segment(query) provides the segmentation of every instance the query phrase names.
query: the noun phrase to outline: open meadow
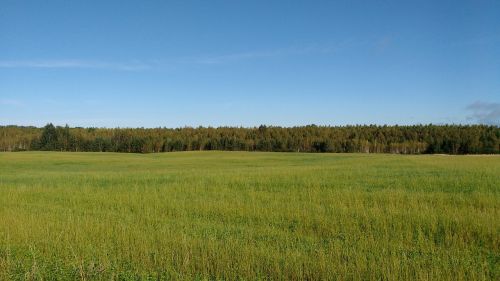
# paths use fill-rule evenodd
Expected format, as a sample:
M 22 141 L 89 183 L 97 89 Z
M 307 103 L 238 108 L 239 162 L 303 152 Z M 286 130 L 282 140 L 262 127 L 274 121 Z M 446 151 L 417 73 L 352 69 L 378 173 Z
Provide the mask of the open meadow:
M 0 280 L 312 280 L 500 280 L 500 156 L 475 156 L 360 154 L 328 154 L 233 152 L 190 152 L 143 154 L 31 152 L 0 153 Z

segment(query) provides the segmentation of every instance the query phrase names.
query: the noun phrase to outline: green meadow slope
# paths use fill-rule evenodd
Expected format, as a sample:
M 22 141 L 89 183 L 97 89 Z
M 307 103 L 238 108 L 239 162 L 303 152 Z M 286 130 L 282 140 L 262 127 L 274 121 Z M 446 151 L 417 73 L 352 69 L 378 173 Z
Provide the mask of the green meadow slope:
M 480 156 L 325 154 L 224 152 L 191 152 L 146 154 L 24 152 L 20 153 L 0 153 L 0 280 L 214 280 L 261 279 L 284 280 L 500 280 L 500 156 Z

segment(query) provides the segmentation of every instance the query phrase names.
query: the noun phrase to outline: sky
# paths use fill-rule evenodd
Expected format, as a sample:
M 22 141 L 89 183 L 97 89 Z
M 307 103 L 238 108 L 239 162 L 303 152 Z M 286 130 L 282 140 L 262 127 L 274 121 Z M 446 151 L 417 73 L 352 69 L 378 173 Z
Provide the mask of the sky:
M 436 0 L 396 1 L 244 0 L 156 1 L 34 1 L 2 0 L 0 4 L 0 125 L 12 124 L 42 126 L 49 122 L 59 125 L 102 127 L 258 126 L 262 124 L 275 126 L 373 124 L 500 124 L 500 1 L 442 1 Z

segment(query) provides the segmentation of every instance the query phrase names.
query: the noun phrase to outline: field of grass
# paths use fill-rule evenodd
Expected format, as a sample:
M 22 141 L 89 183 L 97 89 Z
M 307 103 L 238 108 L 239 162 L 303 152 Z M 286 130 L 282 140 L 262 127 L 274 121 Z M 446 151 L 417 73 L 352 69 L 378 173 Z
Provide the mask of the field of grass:
M 281 280 L 500 280 L 500 156 L 385 155 L 216 152 L 190 152 L 155 154 L 24 152 L 20 153 L 0 153 L 0 280 L 239 280 L 271 279 Z

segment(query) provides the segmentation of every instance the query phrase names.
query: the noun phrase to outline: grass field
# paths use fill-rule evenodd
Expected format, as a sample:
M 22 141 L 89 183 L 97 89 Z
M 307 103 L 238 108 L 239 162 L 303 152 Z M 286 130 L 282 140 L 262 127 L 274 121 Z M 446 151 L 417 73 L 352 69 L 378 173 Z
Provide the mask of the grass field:
M 0 280 L 147 280 L 196 279 L 251 280 L 260 279 L 285 280 L 500 280 L 500 156 L 390 155 L 269 153 L 219 152 L 194 152 L 146 154 L 26 152 L 22 153 L 0 153 Z

